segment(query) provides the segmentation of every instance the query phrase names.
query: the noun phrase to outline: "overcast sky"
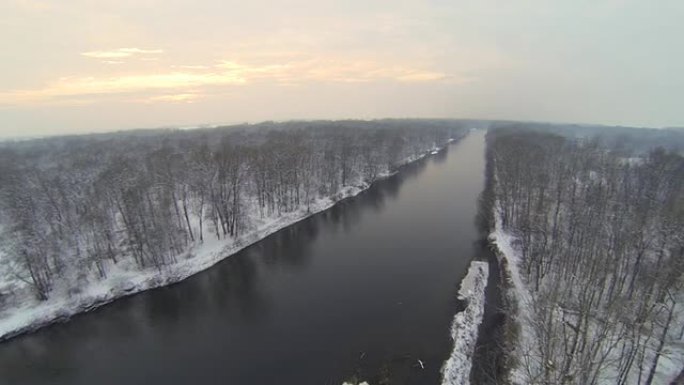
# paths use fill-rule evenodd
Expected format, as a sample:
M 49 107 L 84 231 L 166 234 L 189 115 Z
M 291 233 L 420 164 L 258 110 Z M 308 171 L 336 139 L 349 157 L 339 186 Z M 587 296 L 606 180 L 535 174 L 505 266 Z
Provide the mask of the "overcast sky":
M 271 120 L 403 117 L 467 117 L 658 126 L 684 125 L 684 0 L 634 1 L 570 0 L 566 1 L 408 0 L 240 0 L 1 0 L 0 9 L 0 137 L 46 135 L 158 126 Z

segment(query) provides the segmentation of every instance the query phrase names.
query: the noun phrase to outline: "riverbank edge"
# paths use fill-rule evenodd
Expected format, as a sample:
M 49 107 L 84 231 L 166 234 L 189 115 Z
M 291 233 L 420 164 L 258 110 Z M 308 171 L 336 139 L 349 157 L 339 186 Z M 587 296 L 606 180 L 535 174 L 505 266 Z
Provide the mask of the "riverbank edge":
M 428 149 L 419 155 L 406 158 L 400 164 L 395 171 L 381 175 L 372 182 L 353 186 L 347 186 L 333 196 L 320 199 L 308 210 L 302 209 L 284 215 L 264 227 L 245 234 L 236 240 L 219 241 L 201 260 L 193 260 L 178 267 L 178 271 L 170 272 L 164 270 L 151 272 L 141 272 L 137 275 L 140 279 L 122 287 L 108 288 L 104 292 L 96 293 L 86 297 L 77 297 L 55 304 L 58 300 L 40 303 L 36 306 L 29 306 L 17 309 L 15 316 L 0 320 L 0 343 L 19 336 L 31 333 L 53 324 L 66 322 L 75 316 L 93 311 L 114 301 L 150 290 L 172 285 L 208 269 L 231 256 L 256 243 L 307 218 L 323 213 L 334 206 L 358 195 L 367 190 L 377 183 L 388 179 L 401 172 L 406 167 L 436 154 L 434 149 Z M 447 143 L 437 149 L 438 154 L 470 135 L 466 131 L 461 136 L 449 139 Z M 187 250 L 186 255 L 191 255 L 203 245 L 196 245 Z M 18 314 L 27 311 L 31 314 Z
M 485 310 L 485 293 L 489 278 L 489 263 L 485 261 L 472 260 L 469 265 L 468 272 L 461 282 L 458 296 L 459 300 L 465 302 L 465 309 L 455 315 L 450 329 L 454 347 L 449 357 L 445 362 L 442 368 L 442 385 L 459 385 L 469 383 L 470 374 L 473 362 L 472 358 L 475 350 L 480 327 L 482 323 Z
M 496 309 L 495 314 L 490 314 L 491 310 L 485 310 L 484 318 L 480 328 L 484 328 L 488 317 L 499 317 L 490 323 L 495 324 L 496 334 L 495 352 L 487 352 L 484 357 L 473 357 L 473 360 L 491 360 L 494 356 L 496 363 L 490 364 L 489 370 L 496 370 L 495 374 L 487 373 L 487 377 L 494 378 L 497 384 L 512 385 L 512 373 L 517 364 L 514 354 L 520 331 L 520 326 L 517 320 L 518 311 L 518 302 L 509 260 L 503 250 L 499 246 L 497 241 L 498 211 L 498 205 L 495 194 L 495 182 L 496 184 L 494 157 L 490 145 L 489 132 L 485 139 L 485 185 L 479 200 L 477 221 L 483 245 L 487 250 L 484 260 L 489 264 L 490 276 L 485 290 L 498 296 L 497 302 L 502 308 Z M 482 345 L 483 330 L 480 330 L 475 351 L 490 348 Z M 473 383 L 476 374 L 471 371 L 469 383 Z M 481 371 L 483 365 L 474 362 L 473 371 L 477 366 Z M 486 301 L 491 302 L 493 298 L 486 297 Z
M 497 231 L 493 229 L 488 239 L 488 246 L 497 259 L 493 263 L 498 263 L 500 275 L 498 283 L 501 291 L 501 301 L 503 305 L 503 311 L 506 316 L 502 322 L 503 335 L 501 343 L 501 347 L 503 355 L 503 361 L 501 369 L 504 375 L 501 383 L 505 385 L 513 385 L 518 383 L 513 378 L 513 374 L 518 365 L 518 361 L 515 356 L 516 345 L 520 340 L 521 327 L 519 319 L 519 301 L 516 290 L 514 277 L 510 267 L 510 261 L 506 254 L 499 246 L 500 239 L 497 236 Z

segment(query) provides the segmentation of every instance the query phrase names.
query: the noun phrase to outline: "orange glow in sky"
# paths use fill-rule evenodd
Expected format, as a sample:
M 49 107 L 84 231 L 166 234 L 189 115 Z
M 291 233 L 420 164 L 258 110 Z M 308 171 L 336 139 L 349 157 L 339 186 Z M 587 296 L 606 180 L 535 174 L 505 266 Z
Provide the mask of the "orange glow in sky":
M 0 69 L 0 137 L 47 135 L 155 126 L 248 121 L 329 118 L 434 117 L 466 117 L 583 122 L 653 126 L 684 125 L 684 112 L 675 100 L 684 92 L 684 53 L 676 48 L 684 29 L 677 16 L 684 14 L 684 2 L 665 0 L 655 7 L 640 1 L 543 1 L 395 0 L 363 1 L 291 0 L 273 1 L 101 0 L 6 0 L 0 4 Z

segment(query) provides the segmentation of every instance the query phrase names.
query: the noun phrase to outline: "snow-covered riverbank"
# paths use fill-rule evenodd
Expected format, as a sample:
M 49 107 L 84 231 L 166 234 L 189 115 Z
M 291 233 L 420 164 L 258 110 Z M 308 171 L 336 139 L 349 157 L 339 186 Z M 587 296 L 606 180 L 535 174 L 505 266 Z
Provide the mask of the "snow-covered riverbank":
M 0 315 L 0 340 L 10 338 L 19 334 L 32 331 L 55 322 L 67 320 L 73 315 L 91 310 L 120 298 L 150 289 L 164 286 L 181 281 L 190 276 L 207 269 L 222 260 L 248 246 L 290 225 L 331 207 L 342 200 L 356 195 L 370 187 L 370 183 L 358 183 L 353 186 L 345 186 L 332 197 L 321 198 L 314 201 L 307 207 L 303 206 L 299 209 L 273 218 L 254 218 L 252 229 L 236 239 L 228 238 L 218 240 L 207 231 L 205 233 L 205 242 L 191 245 L 186 252 L 178 257 L 176 262 L 166 265 L 159 270 L 152 268 L 141 271 L 131 263 L 121 261 L 108 267 L 107 277 L 99 279 L 89 279 L 89 284 L 78 288 L 77 292 L 57 287 L 47 301 L 37 301 L 28 286 L 22 282 L 16 282 L 12 301 L 22 305 L 7 307 Z M 430 149 L 417 156 L 408 157 L 402 163 L 407 164 L 429 155 L 435 149 Z M 375 180 L 386 178 L 391 174 L 384 174 Z M 8 276 L 2 279 L 6 281 L 12 277 Z
M 489 266 L 487 262 L 477 261 L 472 261 L 467 274 L 461 282 L 458 298 L 466 303 L 465 309 L 455 315 L 451 328 L 451 333 L 454 343 L 454 347 L 450 356 L 444 364 L 442 384 L 447 385 L 460 385 L 469 383 L 472 364 L 472 359 L 477 340 L 479 327 L 484 316 L 485 294 L 489 273 Z
M 494 213 L 495 227 L 489 236 L 489 241 L 496 246 L 500 266 L 503 270 L 502 277 L 509 279 L 507 286 L 508 292 L 503 294 L 509 297 L 509 302 L 515 304 L 516 314 L 510 315 L 511 320 L 517 324 L 519 328 L 518 339 L 515 344 L 514 355 L 525 363 L 512 368 L 510 378 L 513 384 L 525 384 L 528 376 L 524 369 L 536 368 L 540 365 L 537 359 L 534 332 L 532 319 L 533 315 L 531 295 L 519 271 L 521 255 L 513 246 L 514 237 L 503 230 L 499 210 Z

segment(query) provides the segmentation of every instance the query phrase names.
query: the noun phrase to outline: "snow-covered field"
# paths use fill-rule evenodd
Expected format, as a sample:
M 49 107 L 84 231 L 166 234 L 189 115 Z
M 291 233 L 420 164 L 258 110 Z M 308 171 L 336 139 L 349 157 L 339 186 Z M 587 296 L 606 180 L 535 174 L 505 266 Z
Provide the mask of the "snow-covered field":
M 472 358 L 477 340 L 479 327 L 483 319 L 485 300 L 485 291 L 489 274 L 489 267 L 486 262 L 478 261 L 472 261 L 467 274 L 461 283 L 458 298 L 467 304 L 465 309 L 455 315 L 451 328 L 451 333 L 454 343 L 454 347 L 442 370 L 442 384 L 449 385 L 457 385 L 468 384 L 472 365 Z
M 0 313 L 0 341 L 60 321 L 64 321 L 76 314 L 94 309 L 122 297 L 150 289 L 164 286 L 181 281 L 190 276 L 207 269 L 227 257 L 281 229 L 331 207 L 341 200 L 355 196 L 369 187 L 369 183 L 360 183 L 355 186 L 346 186 L 336 194 L 334 199 L 329 197 L 317 199 L 311 204 L 308 211 L 306 207 L 275 217 L 257 221 L 252 230 L 235 239 L 229 238 L 218 240 L 207 230 L 204 242 L 193 245 L 175 263 L 165 266 L 159 270 L 152 268 L 142 271 L 129 264 L 121 263 L 108 267 L 107 278 L 93 280 L 85 287 L 81 287 L 78 292 L 54 293 L 47 301 L 39 301 L 31 294 L 26 284 L 8 274 L 4 275 L 0 284 L 20 288 L 15 290 L 21 298 L 14 298 L 21 306 L 13 306 Z M 429 155 L 433 150 L 407 158 L 402 163 L 407 164 Z M 387 173 L 380 176 L 377 180 L 389 177 Z

